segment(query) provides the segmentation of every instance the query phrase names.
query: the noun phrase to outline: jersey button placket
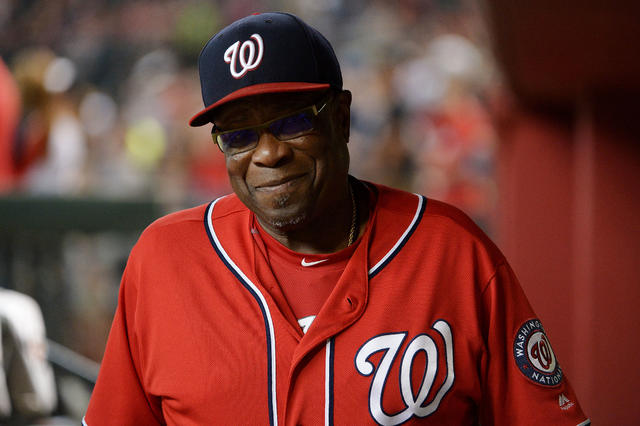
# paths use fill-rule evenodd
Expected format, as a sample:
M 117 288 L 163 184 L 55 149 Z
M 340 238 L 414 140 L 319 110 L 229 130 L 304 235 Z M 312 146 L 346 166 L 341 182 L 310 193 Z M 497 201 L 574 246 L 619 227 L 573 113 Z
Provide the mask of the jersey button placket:
M 356 298 L 352 296 L 349 296 L 345 298 L 347 309 L 350 311 L 352 311 L 356 309 L 358 305 L 357 300 Z

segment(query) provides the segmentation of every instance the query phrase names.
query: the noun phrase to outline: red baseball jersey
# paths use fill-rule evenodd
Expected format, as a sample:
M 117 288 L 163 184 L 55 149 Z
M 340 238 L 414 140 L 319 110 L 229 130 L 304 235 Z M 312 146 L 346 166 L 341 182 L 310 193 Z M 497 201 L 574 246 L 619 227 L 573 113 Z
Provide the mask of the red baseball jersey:
M 220 424 L 293 425 L 418 424 L 441 425 L 589 425 L 558 362 L 541 322 L 537 319 L 506 260 L 490 240 L 462 212 L 441 202 L 372 184 L 376 199 L 365 233 L 335 287 L 305 335 L 296 327 L 275 278 L 261 272 L 268 268 L 251 235 L 252 214 L 234 195 L 159 219 L 144 231 L 130 256 L 121 285 L 118 306 L 100 373 L 84 422 L 88 425 L 205 425 Z

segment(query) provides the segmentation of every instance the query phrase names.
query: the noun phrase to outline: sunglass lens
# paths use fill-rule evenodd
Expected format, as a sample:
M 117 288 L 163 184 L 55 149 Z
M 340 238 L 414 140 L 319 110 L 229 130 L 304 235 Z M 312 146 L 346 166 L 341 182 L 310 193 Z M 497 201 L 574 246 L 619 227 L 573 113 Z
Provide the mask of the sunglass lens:
M 313 128 L 313 115 L 308 111 L 304 111 L 281 119 L 274 122 L 269 125 L 269 131 L 280 140 L 292 139 L 312 130 Z
M 244 129 L 218 135 L 223 146 L 223 151 L 239 152 L 249 148 L 258 141 L 259 137 L 258 133 L 252 129 Z

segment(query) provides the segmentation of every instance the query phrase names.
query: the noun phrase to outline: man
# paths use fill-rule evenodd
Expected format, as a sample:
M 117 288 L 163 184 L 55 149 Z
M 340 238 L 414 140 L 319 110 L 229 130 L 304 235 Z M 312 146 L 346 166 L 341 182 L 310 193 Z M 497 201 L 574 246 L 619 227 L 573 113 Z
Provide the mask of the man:
M 465 215 L 446 204 L 349 177 L 348 143 L 351 93 L 342 89 L 341 71 L 331 46 L 321 34 L 290 14 L 264 13 L 243 18 L 216 34 L 204 48 L 199 61 L 204 107 L 190 122 L 195 126 L 213 123 L 213 137 L 224 155 L 234 194 L 160 219 L 145 230 L 131 254 L 120 289 L 120 299 L 101 370 L 85 420 L 88 425 L 334 424 L 533 425 L 589 425 L 542 329 L 503 255 Z

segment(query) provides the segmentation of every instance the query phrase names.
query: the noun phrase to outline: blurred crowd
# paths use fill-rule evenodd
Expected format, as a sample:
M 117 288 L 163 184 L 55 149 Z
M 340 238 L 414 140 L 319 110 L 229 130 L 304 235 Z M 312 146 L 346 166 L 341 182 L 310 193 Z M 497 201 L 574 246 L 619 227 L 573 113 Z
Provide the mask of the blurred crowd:
M 495 199 L 492 164 L 495 140 L 482 98 L 494 79 L 485 31 L 475 2 L 468 0 L 228 0 L 66 0 L 53 2 L 42 0 L 5 0 L 0 7 L 0 53 L 10 72 L 0 70 L 2 129 L 17 129 L 11 137 L 7 132 L 0 142 L 0 191 L 67 196 L 94 196 L 118 199 L 148 197 L 156 201 L 191 205 L 230 191 L 222 157 L 210 139 L 209 130 L 188 128 L 187 121 L 201 106 L 196 65 L 198 52 L 212 34 L 237 18 L 259 11 L 286 10 L 297 14 L 326 34 L 333 44 L 343 68 L 345 87 L 353 91 L 352 174 L 448 201 L 462 208 L 484 225 L 488 224 Z
M 197 69 L 197 54 L 212 34 L 236 19 L 259 11 L 280 10 L 293 12 L 324 33 L 334 46 L 342 67 L 345 88 L 352 91 L 351 172 L 357 177 L 420 193 L 454 204 L 468 213 L 489 232 L 496 199 L 493 165 L 496 140 L 484 100 L 496 82 L 488 41 L 477 3 L 472 0 L 39 0 L 1 0 L 0 11 L 0 199 L 37 200 L 96 199 L 108 205 L 125 200 L 145 200 L 165 207 L 165 211 L 198 204 L 230 191 L 223 157 L 210 137 L 210 128 L 190 128 L 186 123 L 202 106 Z M 32 296 L 41 307 L 49 338 L 99 362 L 117 299 L 118 280 L 137 233 L 106 231 L 90 233 L 76 231 L 26 232 L 8 228 L 0 221 L 0 286 Z M 56 372 L 60 411 L 77 420 L 82 415 L 88 395 Z M 78 212 L 69 211 L 70 223 Z M 32 354 L 41 360 L 42 351 Z

